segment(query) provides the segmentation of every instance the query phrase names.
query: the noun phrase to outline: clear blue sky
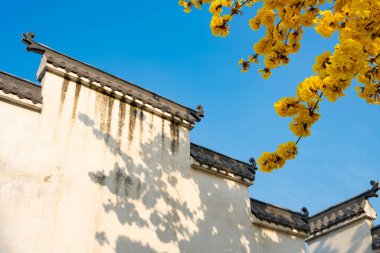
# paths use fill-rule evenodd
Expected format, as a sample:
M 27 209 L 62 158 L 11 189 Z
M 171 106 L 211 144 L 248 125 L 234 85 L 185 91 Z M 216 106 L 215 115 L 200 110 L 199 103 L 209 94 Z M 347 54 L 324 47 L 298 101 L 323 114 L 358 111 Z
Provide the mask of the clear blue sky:
M 33 31 L 36 35 L 36 40 L 68 55 L 128 80 L 182 104 L 195 108 L 198 103 L 205 107 L 206 116 L 191 133 L 191 141 L 245 161 L 251 156 L 258 158 L 262 151 L 274 151 L 279 143 L 296 139 L 288 128 L 289 120 L 277 117 L 272 104 L 283 96 L 294 95 L 297 84 L 312 73 L 311 67 L 317 54 L 334 47 L 336 40 L 324 40 L 312 30 L 305 34 L 301 50 L 297 55 L 292 56 L 290 64 L 275 71 L 270 79 L 264 81 L 255 69 L 243 75 L 236 63 L 240 58 L 252 52 L 252 45 L 263 34 L 252 32 L 248 26 L 248 19 L 256 10 L 246 11 L 244 16 L 235 18 L 230 36 L 226 38 L 217 38 L 211 35 L 209 28 L 210 15 L 206 9 L 185 14 L 175 0 L 165 1 L 97 1 L 30 1 L 4 1 L 0 18 L 1 42 L 0 69 L 34 81 L 40 58 L 39 54 L 25 53 L 25 47 L 20 41 L 22 32 Z M 368 189 L 370 179 L 380 180 L 380 111 L 378 106 L 369 105 L 357 97 L 352 86 L 343 99 L 336 103 L 322 102 L 321 107 L 321 118 L 312 129 L 312 137 L 302 140 L 299 146 L 300 152 L 296 160 L 290 162 L 282 169 L 269 174 L 258 173 L 255 183 L 250 189 L 250 196 L 278 205 L 298 210 L 303 206 L 308 207 L 311 214 Z M 373 205 L 380 214 L 380 199 L 370 199 Z

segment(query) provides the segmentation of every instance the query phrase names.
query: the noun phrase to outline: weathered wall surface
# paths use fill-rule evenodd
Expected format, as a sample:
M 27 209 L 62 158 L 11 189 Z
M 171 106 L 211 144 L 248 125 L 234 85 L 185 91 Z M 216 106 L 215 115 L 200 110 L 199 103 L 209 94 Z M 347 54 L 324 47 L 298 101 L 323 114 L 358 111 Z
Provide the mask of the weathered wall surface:
M 39 125 L 40 119 L 39 113 L 11 103 L 1 100 L 0 105 L 1 124 L 0 125 L 0 229 L 0 252 L 10 252 L 11 244 L 21 244 L 27 238 L 33 238 L 36 232 L 41 226 L 41 217 L 46 216 L 47 210 L 42 211 L 42 206 L 44 201 L 40 198 L 42 191 L 51 191 L 43 184 L 44 178 L 41 167 L 34 168 L 31 164 L 34 160 L 33 156 L 38 144 L 38 137 L 35 130 Z M 24 144 L 29 142 L 29 146 Z
M 263 226 L 261 225 L 255 224 L 253 225 L 254 237 L 253 244 L 255 244 L 258 252 L 270 252 L 293 253 L 306 253 L 305 245 L 305 241 L 304 236 L 278 230 Z
M 155 252 L 237 252 L 276 252 L 280 249 L 290 252 L 305 252 L 299 238 L 263 229 L 252 225 L 247 185 L 196 169 L 191 167 L 189 129 L 139 108 L 137 104 L 131 105 L 113 97 L 90 88 L 75 80 L 46 71 L 42 80 L 42 93 L 44 101 L 41 112 L 30 110 L 0 100 L 0 112 L 2 124 L 0 124 L 0 252 L 12 253 L 25 252 L 41 253 L 126 252 L 150 253 Z
M 47 71 L 42 81 L 44 104 L 41 112 L 30 111 L 4 102 L 0 103 L 2 122 L 0 126 L 0 217 L 0 246 L 1 252 L 203 252 L 250 252 L 248 186 L 192 169 L 190 163 L 189 129 L 176 124 L 89 88 L 74 81 L 70 81 Z
M 363 217 L 359 219 L 329 232 L 316 237 L 308 242 L 309 248 L 309 253 L 372 253 L 372 247 L 371 249 L 372 241 L 371 231 L 372 221 Z

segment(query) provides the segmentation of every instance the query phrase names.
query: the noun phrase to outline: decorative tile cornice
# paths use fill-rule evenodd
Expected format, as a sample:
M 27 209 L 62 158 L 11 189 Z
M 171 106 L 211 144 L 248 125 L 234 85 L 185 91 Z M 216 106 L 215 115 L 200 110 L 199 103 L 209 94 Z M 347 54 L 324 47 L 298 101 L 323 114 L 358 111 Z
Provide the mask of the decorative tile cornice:
M 252 214 L 259 220 L 264 221 L 287 228 L 292 229 L 303 232 L 305 235 L 309 233 L 308 216 L 308 211 L 305 207 L 301 208 L 302 212 L 297 212 L 260 201 L 256 199 L 251 198 L 250 201 Z
M 27 46 L 27 51 L 38 53 L 43 55 L 46 59 L 47 64 L 50 64 L 56 68 L 64 70 L 68 74 L 74 74 L 79 79 L 85 79 L 92 83 L 96 84 L 105 90 L 117 93 L 129 99 L 128 101 L 139 101 L 143 104 L 171 115 L 171 117 L 180 119 L 180 121 L 185 122 L 192 126 L 197 122 L 201 121 L 201 118 L 204 117 L 204 109 L 199 105 L 196 110 L 188 108 L 156 94 L 150 91 L 137 86 L 127 81 L 121 79 L 111 74 L 105 72 L 101 70 L 72 58 L 34 41 L 34 33 L 25 33 L 22 40 Z
M 41 86 L 26 80 L 17 77 L 7 73 L 0 71 L 0 89 L 3 93 L 8 94 L 12 94 L 16 96 L 21 100 L 26 99 L 31 101 L 35 104 L 42 104 L 42 100 L 43 100 L 41 92 Z
M 365 209 L 368 198 L 377 197 L 377 193 L 379 189 L 379 183 L 375 181 L 371 181 L 372 188 L 354 197 L 330 207 L 327 209 L 310 217 L 310 231 L 311 235 L 314 235 L 332 227 L 359 216 L 365 213 Z
M 372 245 L 372 249 L 375 250 L 380 250 L 380 225 L 376 225 L 378 226 L 373 227 L 371 231 L 373 240 Z
M 201 167 L 206 169 L 220 174 L 226 176 L 230 175 L 239 179 L 245 182 L 253 183 L 255 178 L 255 174 L 257 169 L 254 163 L 250 163 L 250 164 L 243 162 L 237 160 L 224 155 L 214 151 L 193 143 L 191 143 L 190 150 L 191 157 L 195 160 L 195 166 Z

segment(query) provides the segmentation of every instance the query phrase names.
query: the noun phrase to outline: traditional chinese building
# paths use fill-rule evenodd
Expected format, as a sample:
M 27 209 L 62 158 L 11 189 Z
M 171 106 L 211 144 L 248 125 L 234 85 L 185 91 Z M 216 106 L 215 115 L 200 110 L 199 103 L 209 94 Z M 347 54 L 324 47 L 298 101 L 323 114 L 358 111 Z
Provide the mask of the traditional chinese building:
M 176 253 L 205 252 L 306 253 L 305 239 L 309 246 L 309 252 L 328 252 L 332 253 L 349 252 L 379 252 L 379 227 L 372 227 L 376 214 L 367 199 L 377 197 L 378 183 L 374 181 L 370 190 L 312 216 L 305 207 L 299 213 L 248 197 L 248 187 L 254 183 L 256 167 L 254 160 L 243 162 L 190 142 L 190 132 L 204 115 L 203 108 L 199 106 L 194 110 L 72 58 L 34 41 L 34 34 L 28 33 L 23 35 L 23 42 L 28 46 L 26 50 L 43 55 L 37 75 L 39 85 L 0 71 L 0 141 L 0 252 L 8 253 L 29 252 L 37 253 L 89 252 L 144 253 L 163 252 Z

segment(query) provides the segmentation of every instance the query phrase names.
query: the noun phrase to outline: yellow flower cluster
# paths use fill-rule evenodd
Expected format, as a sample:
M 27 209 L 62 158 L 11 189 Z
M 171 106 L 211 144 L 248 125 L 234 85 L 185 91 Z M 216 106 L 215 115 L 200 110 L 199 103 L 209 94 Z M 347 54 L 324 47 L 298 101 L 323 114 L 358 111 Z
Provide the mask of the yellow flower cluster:
M 276 152 L 271 153 L 269 152 L 264 152 L 260 158 L 258 159 L 258 163 L 261 171 L 266 172 L 270 172 L 274 170 L 275 169 L 282 168 L 286 161 L 286 160 L 290 160 L 295 158 L 296 154 L 298 153 L 298 149 L 295 142 L 287 142 L 289 143 L 280 144 Z
M 325 2 L 322 0 L 308 0 L 302 1 L 292 0 L 288 1 L 282 0 L 264 0 L 261 8 L 257 12 L 256 16 L 250 19 L 249 24 L 252 30 L 256 31 L 262 27 L 265 27 L 266 32 L 264 37 L 254 44 L 253 49 L 257 55 L 263 56 L 263 62 L 264 68 L 259 70 L 265 79 L 270 76 L 272 69 L 274 69 L 281 65 L 285 65 L 289 63 L 289 55 L 298 52 L 300 48 L 300 41 L 302 38 L 304 27 L 309 27 L 314 25 L 314 21 L 319 12 L 320 6 Z
M 243 6 L 250 7 L 257 0 L 196 0 L 180 0 L 179 5 L 183 7 L 185 12 L 189 13 L 194 5 L 195 8 L 201 9 L 202 5 L 206 4 L 210 4 L 209 11 L 213 15 L 211 19 L 210 26 L 212 34 L 216 36 L 226 37 L 229 33 L 229 29 L 230 27 L 229 23 L 232 19 L 233 15 L 239 14 L 242 15 L 242 11 Z M 228 13 L 226 14 L 221 14 L 225 8 Z
M 209 10 L 213 15 L 210 26 L 214 35 L 223 37 L 228 35 L 230 27 L 229 23 L 234 15 L 243 13 L 243 8 L 251 6 L 257 2 L 261 2 L 262 6 L 257 10 L 257 14 L 249 20 L 249 26 L 253 30 L 265 29 L 265 36 L 257 41 L 253 46 L 254 54 L 249 55 L 247 59 L 240 59 L 238 63 L 244 73 L 250 69 L 252 63 L 258 63 L 261 58 L 263 67 L 258 71 L 265 78 L 269 77 L 273 69 L 289 63 L 289 55 L 299 51 L 304 28 L 314 26 L 315 31 L 323 37 L 330 37 L 334 32 L 338 34 L 339 42 L 335 47 L 333 52 L 325 52 L 318 56 L 313 67 L 315 75 L 307 78 L 298 85 L 295 97 L 282 98 L 274 104 L 277 114 L 283 117 L 294 117 L 289 128 L 299 139 L 311 135 L 311 126 L 321 117 L 318 113 L 319 105 L 323 96 L 329 101 L 333 102 L 343 96 L 345 91 L 351 84 L 354 78 L 360 84 L 356 89 L 358 96 L 371 104 L 380 104 L 380 0 L 252 0 L 182 0 L 178 3 L 184 7 L 185 12 L 189 12 L 192 6 L 199 8 L 204 4 L 210 4 Z M 295 143 L 286 145 L 280 145 L 278 150 L 273 153 L 264 152 L 259 159 L 260 170 L 268 172 L 283 166 L 286 160 L 294 158 L 297 152 Z M 287 157 L 285 150 L 290 150 L 291 158 Z
M 299 112 L 304 106 L 300 104 L 300 100 L 294 97 L 288 97 L 280 99 L 278 102 L 277 101 L 274 105 L 276 111 L 278 115 L 279 115 L 282 117 L 294 116 L 299 113 Z
M 227 14 L 228 15 L 219 16 L 221 15 L 215 15 L 212 17 L 210 25 L 213 35 L 218 36 L 226 37 L 229 33 L 229 21 L 233 20 L 232 19 L 232 16 Z
M 283 98 L 274 105 L 277 114 L 283 117 L 294 117 L 290 124 L 290 128 L 293 133 L 300 138 L 311 135 L 310 127 L 318 120 L 320 116 L 317 112 L 319 103 L 323 94 L 328 101 L 335 101 L 344 95 L 344 91 L 350 86 L 353 79 L 355 79 L 362 85 L 355 88 L 359 97 L 365 99 L 368 103 L 375 104 L 380 104 L 380 71 L 379 67 L 380 61 L 380 1 L 362 0 L 340 0 L 335 3 L 334 7 L 334 11 L 328 10 L 319 12 L 320 16 L 313 19 L 316 25 L 315 30 L 324 37 L 328 37 L 337 31 L 339 35 L 339 44 L 335 46 L 333 53 L 325 52 L 317 57 L 313 69 L 316 75 L 305 79 L 297 88 L 296 97 Z M 273 158 L 264 152 L 260 160 L 262 164 L 269 164 L 273 167 Z M 273 50 L 259 46 L 256 48 L 264 52 Z M 268 166 L 262 166 L 262 171 L 268 171 Z M 279 168 L 283 165 L 279 162 L 275 168 Z M 267 41 L 269 38 L 263 38 L 262 41 Z

